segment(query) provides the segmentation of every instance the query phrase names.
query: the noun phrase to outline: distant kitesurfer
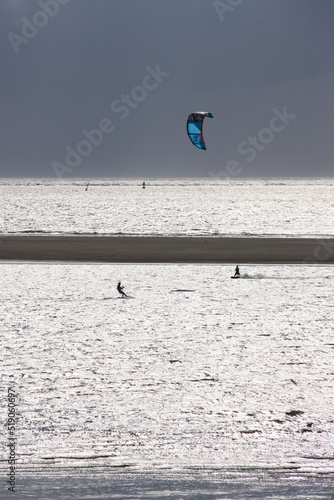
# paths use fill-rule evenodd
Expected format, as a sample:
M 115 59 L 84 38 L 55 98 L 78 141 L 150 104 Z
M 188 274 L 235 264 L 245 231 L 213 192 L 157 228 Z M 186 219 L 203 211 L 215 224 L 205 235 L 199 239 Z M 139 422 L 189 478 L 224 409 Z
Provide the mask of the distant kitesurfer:
M 123 292 L 124 286 L 121 285 L 121 282 L 118 282 L 117 289 L 117 291 L 121 294 L 122 298 L 124 297 L 128 297 L 127 296 L 125 292 Z
M 142 187 L 144 190 L 146 188 L 146 184 L 144 180 Z
M 235 275 L 233 276 L 237 277 L 235 276 L 240 276 L 239 266 L 237 265 L 235 269 Z

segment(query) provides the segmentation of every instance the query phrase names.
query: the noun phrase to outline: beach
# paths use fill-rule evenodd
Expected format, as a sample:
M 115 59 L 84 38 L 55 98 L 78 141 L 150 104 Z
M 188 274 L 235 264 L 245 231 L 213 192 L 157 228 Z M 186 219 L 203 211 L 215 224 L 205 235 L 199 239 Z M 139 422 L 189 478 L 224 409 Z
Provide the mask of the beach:
M 296 238 L 250 238 L 190 237 L 86 236 L 54 236 L 7 235 L 0 237 L 0 260 L 56 261 L 104 262 L 117 263 L 225 263 L 254 264 L 258 263 L 269 264 L 334 264 L 334 239 Z

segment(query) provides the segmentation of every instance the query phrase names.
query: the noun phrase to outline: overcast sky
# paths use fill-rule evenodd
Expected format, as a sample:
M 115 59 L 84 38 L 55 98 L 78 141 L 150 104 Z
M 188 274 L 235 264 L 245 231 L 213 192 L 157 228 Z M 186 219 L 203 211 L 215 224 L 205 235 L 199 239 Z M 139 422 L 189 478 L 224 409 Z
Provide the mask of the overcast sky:
M 333 175 L 334 155 L 334 57 L 334 0 L 0 0 L 1 51 L 0 114 L 1 158 L 1 176 L 52 177 L 59 175 L 76 177 L 155 176 L 310 176 Z M 215 118 L 205 120 L 204 131 L 207 151 L 201 151 L 191 144 L 186 134 L 186 118 L 192 111 L 210 111 Z

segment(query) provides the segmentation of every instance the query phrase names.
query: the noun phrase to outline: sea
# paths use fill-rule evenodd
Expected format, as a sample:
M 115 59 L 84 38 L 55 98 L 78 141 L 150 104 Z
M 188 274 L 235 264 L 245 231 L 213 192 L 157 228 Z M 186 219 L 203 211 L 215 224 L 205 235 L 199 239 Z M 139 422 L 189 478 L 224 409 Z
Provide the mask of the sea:
M 332 237 L 334 233 L 334 178 L 324 179 L 251 179 L 225 180 L 213 178 L 205 179 L 174 179 L 0 179 L 0 234 L 69 234 L 86 235 L 209 236 L 240 237 Z M 144 181 L 147 188 L 141 188 Z
M 235 266 L 216 264 L 117 264 L 53 262 L 0 261 L 1 388 L 0 499 L 205 499 L 334 499 L 334 268 L 324 260 L 314 265 L 244 265 L 239 262 L 241 279 L 231 281 Z M 158 236 L 291 237 L 334 238 L 334 179 L 178 179 L 0 179 L 0 234 Z M 120 299 L 115 286 L 121 281 L 129 298 Z

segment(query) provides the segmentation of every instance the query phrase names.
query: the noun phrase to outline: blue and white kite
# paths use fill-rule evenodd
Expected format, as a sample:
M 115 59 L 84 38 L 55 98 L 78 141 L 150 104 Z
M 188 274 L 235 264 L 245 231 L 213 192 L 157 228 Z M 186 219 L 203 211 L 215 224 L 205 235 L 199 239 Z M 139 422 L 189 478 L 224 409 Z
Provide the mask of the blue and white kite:
M 203 124 L 205 117 L 213 118 L 212 113 L 206 112 L 196 112 L 190 114 L 187 121 L 187 132 L 190 139 L 193 144 L 199 149 L 206 150 L 206 146 L 204 141 L 203 132 Z

